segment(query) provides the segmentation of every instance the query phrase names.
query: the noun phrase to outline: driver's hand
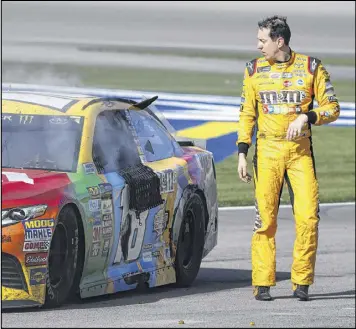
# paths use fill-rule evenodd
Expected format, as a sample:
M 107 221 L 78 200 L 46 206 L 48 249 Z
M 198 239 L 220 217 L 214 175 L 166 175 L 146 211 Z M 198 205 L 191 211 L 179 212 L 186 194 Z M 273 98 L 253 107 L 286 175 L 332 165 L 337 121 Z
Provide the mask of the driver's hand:
M 244 153 L 240 153 L 238 156 L 238 171 L 239 177 L 242 181 L 246 183 L 250 183 L 251 181 L 251 176 L 247 171 L 247 163 L 246 156 Z
M 292 140 L 299 136 L 300 136 L 302 128 L 306 122 L 307 124 L 308 118 L 306 114 L 301 114 L 289 125 L 286 136 L 287 140 L 291 141 Z

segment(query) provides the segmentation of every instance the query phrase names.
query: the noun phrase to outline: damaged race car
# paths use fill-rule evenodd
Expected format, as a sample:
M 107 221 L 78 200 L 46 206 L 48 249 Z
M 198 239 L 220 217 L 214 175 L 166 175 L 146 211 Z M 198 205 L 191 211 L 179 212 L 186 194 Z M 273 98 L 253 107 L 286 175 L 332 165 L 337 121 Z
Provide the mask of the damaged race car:
M 43 91 L 15 90 L 3 90 L 2 103 L 2 308 L 42 306 L 55 307 L 67 302 L 71 296 L 85 298 L 143 287 L 155 287 L 173 283 L 179 287 L 191 285 L 198 273 L 202 259 L 217 245 L 218 215 L 216 178 L 213 154 L 193 140 L 178 137 L 173 128 L 153 104 L 157 97 L 135 101 L 130 99 Z

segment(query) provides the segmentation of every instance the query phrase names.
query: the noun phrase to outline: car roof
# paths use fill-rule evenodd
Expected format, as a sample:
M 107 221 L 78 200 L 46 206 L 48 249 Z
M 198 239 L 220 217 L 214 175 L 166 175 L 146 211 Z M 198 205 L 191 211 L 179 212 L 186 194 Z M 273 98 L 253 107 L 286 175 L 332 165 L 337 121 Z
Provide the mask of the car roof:
M 136 104 L 136 102 L 128 98 L 110 97 L 97 96 L 82 94 L 77 94 L 58 92 L 35 90 L 37 91 L 21 90 L 2 90 L 2 113 L 9 113 L 36 114 L 49 115 L 62 114 L 71 115 L 90 116 L 91 111 L 85 111 L 90 105 L 101 102 L 115 101 L 116 103 L 115 110 L 120 109 L 124 110 L 130 106 Z

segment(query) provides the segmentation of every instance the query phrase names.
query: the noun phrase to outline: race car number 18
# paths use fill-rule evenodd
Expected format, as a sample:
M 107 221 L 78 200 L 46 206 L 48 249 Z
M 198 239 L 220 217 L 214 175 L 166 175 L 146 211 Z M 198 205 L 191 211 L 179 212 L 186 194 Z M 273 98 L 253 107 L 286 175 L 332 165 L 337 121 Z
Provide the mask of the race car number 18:
M 129 210 L 128 193 L 128 188 L 126 187 L 122 190 L 121 199 L 122 215 L 121 220 L 120 235 L 116 254 L 115 258 L 114 263 L 119 263 L 122 259 L 126 262 L 130 262 L 134 261 L 139 258 L 141 251 L 144 239 L 146 228 L 146 223 L 149 211 L 149 210 L 144 211 L 139 214 L 138 219 L 135 211 Z

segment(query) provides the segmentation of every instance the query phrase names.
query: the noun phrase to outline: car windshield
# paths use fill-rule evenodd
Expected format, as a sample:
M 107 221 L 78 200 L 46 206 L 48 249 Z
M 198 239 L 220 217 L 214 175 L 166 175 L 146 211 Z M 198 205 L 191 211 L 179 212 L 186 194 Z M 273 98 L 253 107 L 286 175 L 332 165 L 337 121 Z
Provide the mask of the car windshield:
M 41 169 L 54 171 L 75 172 L 77 169 L 78 158 L 83 124 L 83 118 L 74 116 L 25 115 L 15 114 L 6 114 L 2 113 L 2 168 L 9 168 Z

